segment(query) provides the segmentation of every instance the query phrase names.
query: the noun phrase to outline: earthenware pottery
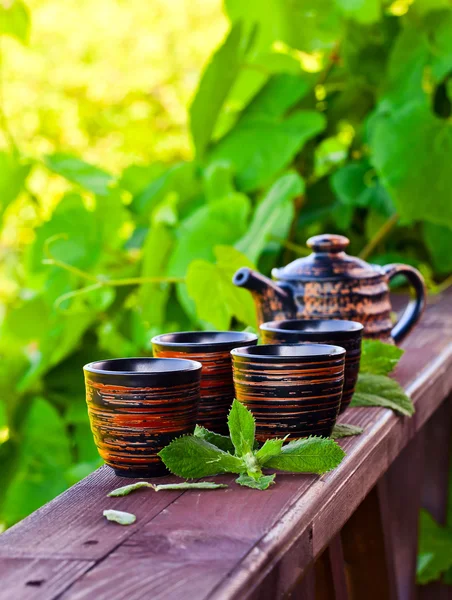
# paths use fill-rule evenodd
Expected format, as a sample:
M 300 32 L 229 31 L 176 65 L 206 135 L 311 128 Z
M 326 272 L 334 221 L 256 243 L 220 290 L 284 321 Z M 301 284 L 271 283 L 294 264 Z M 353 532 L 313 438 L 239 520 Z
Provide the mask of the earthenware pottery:
M 335 320 L 305 320 L 298 319 L 294 320 L 274 321 L 265 323 L 260 326 L 263 344 L 303 343 L 307 342 L 329 344 L 341 346 L 346 350 L 343 393 L 339 412 L 343 412 L 350 403 L 353 395 L 359 371 L 363 325 L 355 321 Z
M 288 440 L 311 435 L 330 436 L 338 414 L 343 390 L 345 350 L 339 346 L 320 344 L 284 344 L 239 348 L 232 350 L 234 383 L 237 399 L 245 404 L 252 412 L 256 421 L 256 439 L 261 442 L 269 438 L 288 436 Z
M 236 272 L 233 279 L 235 285 L 249 289 L 255 300 L 259 323 L 276 320 L 295 319 L 341 319 L 358 321 L 364 325 L 364 336 L 398 343 L 408 334 L 421 317 L 425 303 L 425 286 L 421 274 L 410 265 L 392 264 L 384 266 L 371 265 L 360 259 L 347 255 L 344 250 L 350 242 L 345 236 L 325 234 L 311 237 L 306 244 L 314 251 L 308 257 L 300 258 L 281 269 L 273 269 L 272 275 L 276 281 L 272 281 L 248 268 L 243 268 Z M 394 327 L 391 320 L 391 305 L 389 293 L 389 281 L 397 275 L 404 275 L 413 288 L 416 295 Z
M 98 361 L 85 365 L 84 370 L 88 411 L 94 439 L 100 455 L 107 464 L 114 469 L 116 474 L 125 477 L 152 477 L 166 474 L 166 468 L 158 456 L 158 452 L 176 437 L 194 432 L 200 389 L 201 363 L 189 360 L 152 358 L 124 358 Z
M 163 357 L 189 358 L 198 361 L 202 364 L 201 389 L 197 423 L 215 432 L 228 435 L 227 416 L 234 397 L 234 389 L 232 375 L 232 368 L 230 351 L 237 347 L 255 345 L 258 339 L 256 335 L 248 332 L 218 331 L 205 331 L 203 332 L 186 332 L 165 334 L 154 337 L 152 341 L 154 356 Z

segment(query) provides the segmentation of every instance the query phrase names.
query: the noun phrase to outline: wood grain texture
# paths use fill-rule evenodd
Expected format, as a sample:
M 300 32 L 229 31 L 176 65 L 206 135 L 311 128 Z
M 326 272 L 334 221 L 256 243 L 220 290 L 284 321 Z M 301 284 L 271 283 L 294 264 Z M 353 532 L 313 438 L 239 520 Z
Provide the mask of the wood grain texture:
M 425 446 L 425 438 L 423 429 L 403 450 L 377 484 L 380 504 L 380 510 L 383 514 L 382 525 L 389 556 L 394 565 L 396 591 L 398 600 L 416 600 L 416 574 L 418 539 L 418 522 L 421 503 L 421 494 L 423 475 L 423 462 Z
M 45 600 L 56 597 L 61 593 L 74 581 L 89 570 L 96 563 L 87 561 L 50 559 L 14 558 L 0 558 L 0 600 Z
M 346 570 L 346 574 L 350 600 L 383 600 L 397 600 L 397 594 L 394 564 L 388 558 L 386 541 L 384 533 L 385 529 L 384 517 L 381 513 L 377 489 L 373 488 L 347 522 L 343 528 L 341 534 Z
M 362 426 L 365 430 L 363 435 L 340 440 L 348 455 L 339 468 L 324 476 L 277 474 L 277 485 L 264 492 L 237 487 L 230 476 L 217 477 L 231 487 L 213 492 L 141 492 L 122 498 L 106 498 L 106 493 L 122 483 L 107 468 L 103 468 L 20 523 L 0 536 L 0 557 L 48 560 L 67 559 L 96 561 L 96 565 L 77 578 L 67 575 L 64 593 L 50 593 L 44 598 L 90 598 L 114 600 L 123 598 L 196 599 L 228 599 L 301 597 L 310 587 L 299 588 L 304 577 L 309 582 L 308 568 L 332 541 L 371 490 L 411 440 L 441 405 L 452 389 L 452 315 L 450 310 L 452 295 L 448 294 L 430 306 L 422 323 L 408 339 L 405 345 L 407 351 L 397 371 L 397 379 L 411 392 L 417 411 L 412 419 L 400 418 L 387 409 L 348 408 L 341 417 L 342 422 Z M 103 509 L 112 507 L 137 514 L 137 523 L 130 527 L 122 527 L 105 521 L 100 515 Z M 19 569 L 13 585 L 22 585 L 26 578 Z

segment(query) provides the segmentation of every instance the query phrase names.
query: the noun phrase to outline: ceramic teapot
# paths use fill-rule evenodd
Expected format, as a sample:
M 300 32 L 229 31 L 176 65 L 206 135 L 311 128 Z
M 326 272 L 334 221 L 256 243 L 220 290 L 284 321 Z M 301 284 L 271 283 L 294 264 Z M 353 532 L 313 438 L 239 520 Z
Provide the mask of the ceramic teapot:
M 314 251 L 308 257 L 296 259 L 285 267 L 272 270 L 273 281 L 248 268 L 240 268 L 233 277 L 234 285 L 248 289 L 252 294 L 256 304 L 259 324 L 267 321 L 298 318 L 307 319 L 340 319 L 355 320 L 363 323 L 365 337 L 398 343 L 408 334 L 421 317 L 425 303 L 425 285 L 421 274 L 410 265 L 390 264 L 383 267 L 369 264 L 358 258 L 347 255 L 345 250 L 349 243 L 349 239 L 340 235 L 324 234 L 309 238 L 306 245 Z M 388 282 L 396 275 L 404 275 L 414 289 L 415 296 L 394 326 L 390 318 L 391 308 Z

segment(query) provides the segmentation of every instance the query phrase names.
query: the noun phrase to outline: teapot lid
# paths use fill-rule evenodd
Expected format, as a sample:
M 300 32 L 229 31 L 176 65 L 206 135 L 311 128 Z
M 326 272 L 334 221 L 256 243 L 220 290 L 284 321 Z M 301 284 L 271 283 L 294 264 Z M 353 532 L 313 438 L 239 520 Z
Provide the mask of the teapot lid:
M 323 280 L 360 279 L 377 277 L 381 275 L 379 267 L 370 265 L 361 259 L 347 255 L 345 251 L 350 242 L 346 236 L 331 234 L 323 234 L 311 237 L 307 241 L 307 246 L 314 251 L 309 256 L 297 259 L 280 269 L 273 269 L 272 274 L 274 278 L 285 280 L 299 280 L 304 281 Z

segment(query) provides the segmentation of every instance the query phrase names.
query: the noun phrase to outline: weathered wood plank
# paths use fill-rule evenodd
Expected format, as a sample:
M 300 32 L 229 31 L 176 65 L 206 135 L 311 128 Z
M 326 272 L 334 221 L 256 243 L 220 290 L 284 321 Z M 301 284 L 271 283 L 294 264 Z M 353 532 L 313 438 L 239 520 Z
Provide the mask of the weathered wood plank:
M 422 507 L 429 511 L 438 523 L 445 524 L 447 515 L 447 507 L 450 470 L 452 422 L 452 395 L 447 400 L 426 424 L 423 432 L 425 440 L 425 463 L 423 476 Z M 452 587 L 444 585 L 440 582 L 431 582 L 433 583 L 418 586 L 417 595 L 418 600 L 452 600 Z
M 55 597 L 61 593 L 74 581 L 89 570 L 95 563 L 91 561 L 47 559 L 12 558 L 0 558 L 0 600 L 47 600 Z
M 46 505 L 0 536 L 0 556 L 70 558 L 90 560 L 102 558 L 133 533 L 133 528 L 114 526 L 102 516 L 103 510 L 109 508 L 133 512 L 142 524 L 151 519 L 179 496 L 180 492 L 155 493 L 151 490 L 144 490 L 123 498 L 108 498 L 107 493 L 116 488 L 135 481 L 135 479 L 126 480 L 116 476 L 110 468 L 104 466 Z M 168 477 L 166 481 L 176 481 L 174 477 Z
M 397 378 L 413 395 L 418 410 L 412 419 L 403 419 L 384 409 L 348 409 L 342 417 L 341 421 L 366 427 L 363 436 L 341 440 L 347 456 L 340 468 L 322 477 L 278 474 L 276 485 L 265 493 L 234 486 L 232 477 L 223 477 L 232 488 L 208 493 L 139 493 L 119 499 L 106 499 L 106 491 L 125 483 L 102 469 L 0 537 L 0 556 L 72 557 L 97 560 L 98 564 L 67 589 L 61 598 L 115 598 L 128 597 L 177 598 L 188 595 L 194 598 L 281 598 L 292 591 L 296 597 L 297 584 L 314 558 L 324 550 L 385 471 L 452 389 L 452 318 L 449 295 L 427 310 L 423 323 L 406 341 L 407 351 L 397 372 Z M 100 515 L 106 505 L 137 513 L 137 523 L 127 529 L 105 522 Z
M 388 558 L 386 542 L 384 534 L 385 526 L 376 487 L 367 496 L 347 522 L 343 528 L 341 534 L 345 563 L 346 561 L 347 578 L 350 600 L 383 600 L 397 600 L 394 565 Z
M 418 524 L 420 507 L 423 472 L 424 442 L 423 431 L 410 442 L 393 463 L 387 472 L 378 483 L 378 494 L 380 502 L 380 508 L 383 514 L 383 526 L 390 559 L 394 564 L 398 600 L 414 600 L 416 596 L 416 573 L 418 538 Z

